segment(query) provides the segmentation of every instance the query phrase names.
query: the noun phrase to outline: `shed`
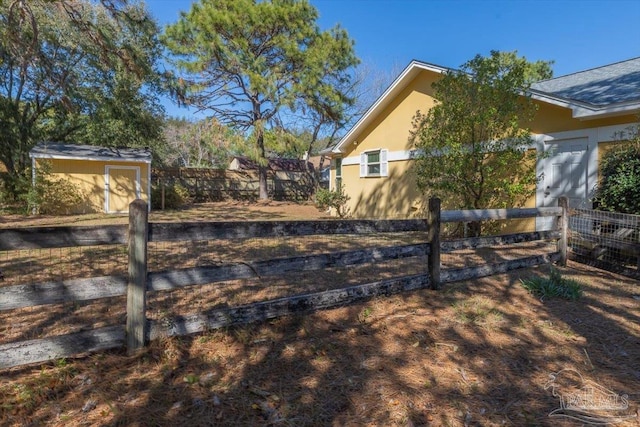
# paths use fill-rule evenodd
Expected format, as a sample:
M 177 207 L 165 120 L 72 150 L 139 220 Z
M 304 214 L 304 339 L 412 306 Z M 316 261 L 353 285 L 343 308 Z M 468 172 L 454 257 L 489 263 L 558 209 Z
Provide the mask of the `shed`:
M 75 208 L 73 213 L 90 213 L 94 212 L 115 213 L 127 213 L 129 204 L 137 198 L 143 199 L 150 205 L 150 195 L 151 153 L 148 148 L 118 148 L 45 142 L 39 144 L 30 151 L 30 157 L 32 161 L 32 180 L 35 185 L 37 173 L 46 165 L 47 171 L 53 179 L 65 179 L 75 186 L 83 195 L 85 201 Z

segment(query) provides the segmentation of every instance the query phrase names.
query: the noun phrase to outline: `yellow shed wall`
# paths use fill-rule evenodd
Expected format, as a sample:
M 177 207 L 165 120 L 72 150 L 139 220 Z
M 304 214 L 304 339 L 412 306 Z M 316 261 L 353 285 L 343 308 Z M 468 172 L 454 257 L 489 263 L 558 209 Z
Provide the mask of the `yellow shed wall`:
M 72 213 L 100 213 L 105 212 L 105 170 L 107 166 L 140 167 L 140 172 L 141 198 L 149 203 L 148 182 L 149 165 L 145 163 L 125 162 L 92 161 L 84 160 L 50 159 L 38 159 L 37 164 L 44 161 L 49 164 L 50 172 L 53 179 L 66 179 L 73 183 L 83 194 L 85 198 L 85 202 Z

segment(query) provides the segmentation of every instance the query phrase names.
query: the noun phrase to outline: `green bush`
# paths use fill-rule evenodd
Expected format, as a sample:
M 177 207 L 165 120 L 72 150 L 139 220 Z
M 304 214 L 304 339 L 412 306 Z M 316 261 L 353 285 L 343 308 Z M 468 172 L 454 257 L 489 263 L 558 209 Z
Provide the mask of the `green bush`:
M 605 154 L 601 166 L 601 176 L 594 203 L 601 210 L 633 214 L 640 214 L 640 144 L 635 143 L 622 148 L 615 149 Z
M 164 209 L 179 209 L 190 203 L 190 195 L 188 189 L 183 186 L 179 183 L 174 183 L 169 185 L 165 185 L 164 196 Z M 162 209 L 162 185 L 157 185 L 152 190 L 152 209 Z
M 350 197 L 344 193 L 344 187 L 340 184 L 336 190 L 331 190 L 322 188 L 318 188 L 315 195 L 315 201 L 316 205 L 319 210 L 335 209 L 338 216 L 342 218 L 349 216 L 349 209 L 347 204 L 350 199 Z
M 27 213 L 60 215 L 76 213 L 79 207 L 86 198 L 86 194 L 82 191 L 72 182 L 65 178 L 57 178 L 50 173 L 50 166 L 43 161 L 39 166 L 36 176 L 36 181 L 22 197 L 26 201 Z
M 563 278 L 559 270 L 552 266 L 550 272 L 549 278 L 539 277 L 534 277 L 529 279 L 521 280 L 523 287 L 538 298 L 545 299 L 557 297 L 572 300 L 578 300 L 582 295 L 582 285 L 577 281 L 570 279 Z

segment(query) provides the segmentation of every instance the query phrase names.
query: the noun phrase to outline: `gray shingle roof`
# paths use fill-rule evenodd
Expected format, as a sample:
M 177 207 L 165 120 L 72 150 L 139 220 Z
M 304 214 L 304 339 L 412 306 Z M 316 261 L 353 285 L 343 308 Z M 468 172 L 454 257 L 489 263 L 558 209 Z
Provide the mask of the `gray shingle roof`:
M 150 150 L 146 148 L 123 148 L 105 147 L 85 145 L 67 144 L 45 142 L 37 145 L 30 151 L 30 156 L 36 158 L 57 158 L 85 160 L 107 160 L 133 162 L 131 161 L 150 163 L 152 156 Z
M 640 101 L 640 57 L 551 79 L 533 83 L 531 89 L 546 93 L 550 95 L 593 105 L 593 106 L 604 107 L 620 103 Z

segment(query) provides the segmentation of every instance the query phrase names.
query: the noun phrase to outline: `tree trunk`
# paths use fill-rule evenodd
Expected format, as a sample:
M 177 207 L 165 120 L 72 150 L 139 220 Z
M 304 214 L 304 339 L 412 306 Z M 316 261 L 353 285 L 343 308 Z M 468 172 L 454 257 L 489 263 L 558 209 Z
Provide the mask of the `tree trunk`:
M 258 163 L 259 187 L 259 200 L 268 200 L 269 198 L 268 194 L 267 177 L 267 169 L 268 161 L 266 158 L 266 154 L 264 144 L 264 135 L 261 129 L 259 129 L 257 137 L 257 143 L 258 145 L 260 158 Z

